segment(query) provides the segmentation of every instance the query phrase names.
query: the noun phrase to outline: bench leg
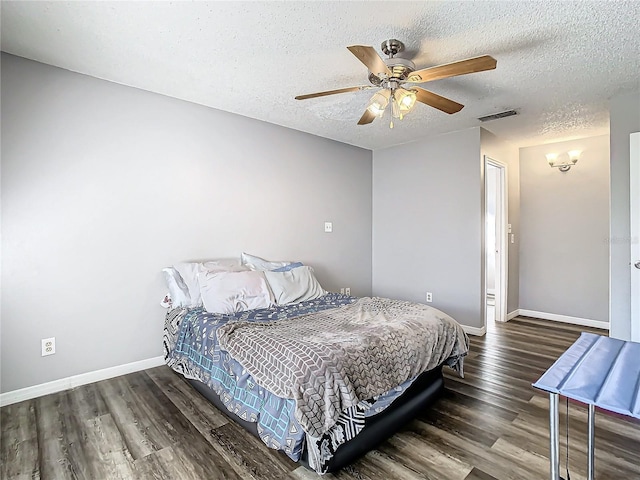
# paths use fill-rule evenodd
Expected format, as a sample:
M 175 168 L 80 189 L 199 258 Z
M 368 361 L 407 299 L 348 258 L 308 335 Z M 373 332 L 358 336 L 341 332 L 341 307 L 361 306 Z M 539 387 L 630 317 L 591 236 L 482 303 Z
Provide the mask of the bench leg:
M 559 470 L 560 472 L 559 447 L 559 395 L 554 393 L 550 393 L 549 396 L 550 405 L 549 409 L 550 421 L 550 480 L 560 480 Z
M 588 480 L 594 480 L 595 476 L 595 407 L 593 404 L 589 404 L 588 407 Z

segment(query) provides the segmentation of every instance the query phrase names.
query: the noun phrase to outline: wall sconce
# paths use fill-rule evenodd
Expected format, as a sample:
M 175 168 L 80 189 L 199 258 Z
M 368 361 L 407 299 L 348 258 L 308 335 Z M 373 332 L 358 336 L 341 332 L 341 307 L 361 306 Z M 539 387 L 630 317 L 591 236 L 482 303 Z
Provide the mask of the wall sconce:
M 568 151 L 567 154 L 570 161 L 565 161 L 561 163 L 557 162 L 559 155 L 555 153 L 545 154 L 550 167 L 556 167 L 562 172 L 566 172 L 570 170 L 571 166 L 575 165 L 579 159 L 581 153 L 582 152 L 578 150 Z

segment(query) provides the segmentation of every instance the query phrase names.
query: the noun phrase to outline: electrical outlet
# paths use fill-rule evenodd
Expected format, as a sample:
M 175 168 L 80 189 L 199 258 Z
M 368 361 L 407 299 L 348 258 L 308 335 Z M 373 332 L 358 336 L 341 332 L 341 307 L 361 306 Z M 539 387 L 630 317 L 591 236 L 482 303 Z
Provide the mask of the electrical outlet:
M 426 295 L 426 302 L 432 302 L 433 300 L 432 292 L 427 292 Z
M 340 290 L 340 294 L 345 294 L 345 288 L 341 288 Z
M 42 339 L 41 342 L 41 355 L 44 356 L 55 354 L 55 337 L 50 337 L 52 338 Z
M 324 231 L 327 233 L 331 233 L 333 227 L 332 222 L 325 222 L 324 225 Z
M 346 295 L 350 296 L 351 294 L 350 287 L 347 287 L 343 290 L 345 290 L 345 295 Z

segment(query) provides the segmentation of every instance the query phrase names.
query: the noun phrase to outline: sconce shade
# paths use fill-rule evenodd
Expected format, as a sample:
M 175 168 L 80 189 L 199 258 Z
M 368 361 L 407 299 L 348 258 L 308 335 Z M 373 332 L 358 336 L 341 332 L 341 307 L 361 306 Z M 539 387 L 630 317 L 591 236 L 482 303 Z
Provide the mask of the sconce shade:
M 569 151 L 568 153 L 571 164 L 575 165 L 577 162 L 580 156 L 581 152 L 580 150 L 572 150 L 574 151 Z
M 556 153 L 550 153 L 545 155 L 548 162 L 551 167 L 554 167 L 558 156 Z

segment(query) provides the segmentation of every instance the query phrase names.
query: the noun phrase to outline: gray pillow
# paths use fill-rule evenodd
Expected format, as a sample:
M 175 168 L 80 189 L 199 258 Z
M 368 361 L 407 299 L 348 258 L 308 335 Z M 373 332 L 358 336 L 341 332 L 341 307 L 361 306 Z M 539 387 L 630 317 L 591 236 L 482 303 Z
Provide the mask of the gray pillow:
M 326 294 L 326 292 L 321 286 L 313 274 L 313 269 L 308 266 L 301 266 L 292 270 L 281 272 L 265 271 L 264 274 L 271 290 L 274 300 L 277 305 L 282 305 L 293 304 L 308 300 L 316 299 Z

